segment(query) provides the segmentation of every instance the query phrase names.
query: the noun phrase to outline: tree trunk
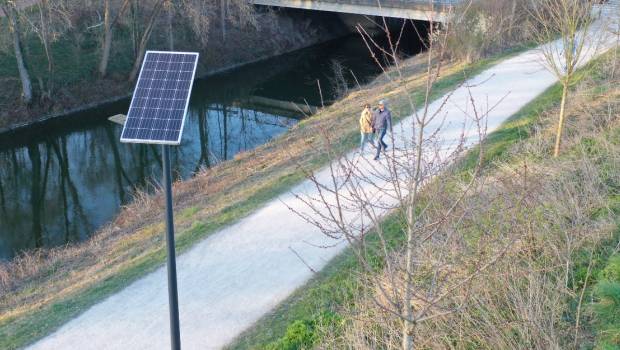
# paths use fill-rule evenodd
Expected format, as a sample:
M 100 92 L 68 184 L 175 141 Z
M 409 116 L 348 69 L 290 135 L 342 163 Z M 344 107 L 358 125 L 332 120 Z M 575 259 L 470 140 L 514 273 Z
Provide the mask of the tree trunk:
M 408 320 L 404 320 L 403 323 L 403 330 L 402 349 L 405 350 L 413 350 L 414 348 L 414 340 L 412 332 L 413 332 L 413 323 Z
M 167 5 L 167 19 L 168 33 L 169 49 L 170 51 L 174 51 L 174 38 L 173 23 L 173 19 L 174 9 L 172 1 L 170 1 Z
M 131 25 L 132 43 L 132 47 L 134 56 L 132 57 L 137 57 L 138 43 L 138 33 L 139 29 L 138 22 L 137 18 L 139 10 L 139 5 L 137 0 L 132 0 L 131 13 Z
M 162 8 L 163 0 L 159 0 L 155 5 L 152 12 L 147 25 L 143 33 L 138 50 L 138 54 L 135 61 L 131 73 L 130 71 L 129 80 L 130 82 L 134 82 L 137 77 L 143 59 L 145 54 L 146 48 L 152 32 L 155 20 L 158 16 Z
M 104 39 L 102 49 L 102 54 L 100 63 L 99 68 L 99 73 L 100 77 L 104 77 L 106 75 L 110 52 L 111 48 L 112 36 L 112 32 L 110 16 L 110 0 L 105 0 L 104 5 Z
M 221 13 L 220 18 L 221 22 L 222 36 L 224 43 L 226 40 L 226 0 L 222 0 L 220 1 L 221 9 Z
M 40 37 L 45 51 L 48 64 L 48 75 L 47 88 L 45 93 L 47 98 L 51 99 L 53 87 L 54 77 L 54 64 L 53 57 L 51 52 L 50 33 L 50 27 L 51 23 L 49 1 L 47 0 L 41 0 L 39 7 L 41 26 L 41 32 Z M 44 90 L 42 85 L 42 92 Z
M 12 3 L 2 2 L 0 6 L 7 16 L 9 22 L 9 26 L 12 36 L 15 55 L 22 87 L 22 96 L 23 100 L 26 104 L 30 104 L 32 100 L 32 86 L 29 74 L 23 56 L 20 38 L 20 29 L 17 17 L 16 9 Z
M 508 37 L 509 35 L 509 40 L 512 40 L 513 31 L 516 20 L 515 15 L 516 17 L 517 1 L 515 0 L 513 0 L 509 25 L 509 32 Z
M 124 0 L 118 13 L 114 19 L 111 18 L 111 7 L 110 0 L 105 0 L 104 5 L 104 38 L 102 46 L 102 54 L 98 70 L 100 77 L 105 77 L 107 73 L 107 69 L 110 55 L 113 36 L 113 29 L 116 23 L 120 17 L 125 11 L 129 4 L 129 0 Z
M 413 188 L 414 192 L 410 194 L 410 203 L 408 203 L 407 212 L 407 238 L 406 249 L 405 294 L 402 307 L 403 307 L 402 342 L 402 350 L 411 350 L 414 348 L 413 327 L 413 322 L 414 312 L 412 304 L 413 286 L 414 252 L 414 235 L 415 209 L 417 186 L 417 178 Z
M 565 117 L 565 107 L 568 91 L 568 82 L 563 84 L 563 88 L 559 118 L 554 151 L 554 157 L 558 157 L 560 152 L 562 134 Z

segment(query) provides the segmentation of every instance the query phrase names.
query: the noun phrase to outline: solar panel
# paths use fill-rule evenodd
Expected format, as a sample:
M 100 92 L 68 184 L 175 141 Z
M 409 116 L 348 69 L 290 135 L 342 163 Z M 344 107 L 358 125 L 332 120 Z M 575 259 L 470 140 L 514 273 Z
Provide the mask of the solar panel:
M 134 143 L 144 143 L 176 145 L 180 144 L 188 104 L 197 65 L 198 53 L 184 52 L 173 52 L 147 51 L 141 69 L 121 136 L 121 142 Z

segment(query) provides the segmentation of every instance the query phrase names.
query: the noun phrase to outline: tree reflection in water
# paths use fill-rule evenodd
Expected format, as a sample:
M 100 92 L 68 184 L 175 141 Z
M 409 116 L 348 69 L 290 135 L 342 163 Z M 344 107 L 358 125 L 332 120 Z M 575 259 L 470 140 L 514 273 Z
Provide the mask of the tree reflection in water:
M 158 179 L 161 166 L 161 155 L 158 147 L 151 145 L 123 144 L 119 143 L 121 127 L 102 119 L 86 128 L 70 130 L 62 129 L 52 132 L 47 132 L 28 143 L 0 149 L 0 258 L 9 259 L 20 250 L 61 245 L 85 239 L 100 226 L 114 217 L 121 205 L 131 200 L 131 193 L 136 188 L 143 188 L 154 179 Z M 188 178 L 204 167 L 209 167 L 242 151 L 254 148 L 278 135 L 294 124 L 297 120 L 223 103 L 195 105 L 189 110 L 181 146 L 176 148 L 173 154 L 173 166 L 177 177 Z

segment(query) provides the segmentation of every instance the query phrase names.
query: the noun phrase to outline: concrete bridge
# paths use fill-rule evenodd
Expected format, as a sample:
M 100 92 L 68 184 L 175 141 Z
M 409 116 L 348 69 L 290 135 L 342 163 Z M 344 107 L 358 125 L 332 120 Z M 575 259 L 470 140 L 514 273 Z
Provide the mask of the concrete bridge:
M 270 6 L 343 13 L 363 15 L 410 19 L 426 21 L 445 22 L 454 6 L 462 2 L 464 0 L 250 0 L 253 4 Z

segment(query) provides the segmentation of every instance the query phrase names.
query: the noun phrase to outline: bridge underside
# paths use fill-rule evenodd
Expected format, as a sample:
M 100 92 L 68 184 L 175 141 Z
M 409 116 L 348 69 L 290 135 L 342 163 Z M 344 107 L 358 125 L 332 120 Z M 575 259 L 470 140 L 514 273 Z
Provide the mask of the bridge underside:
M 429 5 L 410 7 L 406 8 L 391 6 L 388 4 L 379 7 L 375 1 L 368 1 L 366 5 L 359 1 L 348 3 L 341 1 L 336 2 L 334 1 L 298 0 L 252 0 L 253 4 L 260 5 L 301 9 L 333 12 L 394 18 L 401 18 L 425 21 L 444 22 L 448 19 L 448 11 L 443 7 L 439 6 L 434 9 L 429 9 Z

